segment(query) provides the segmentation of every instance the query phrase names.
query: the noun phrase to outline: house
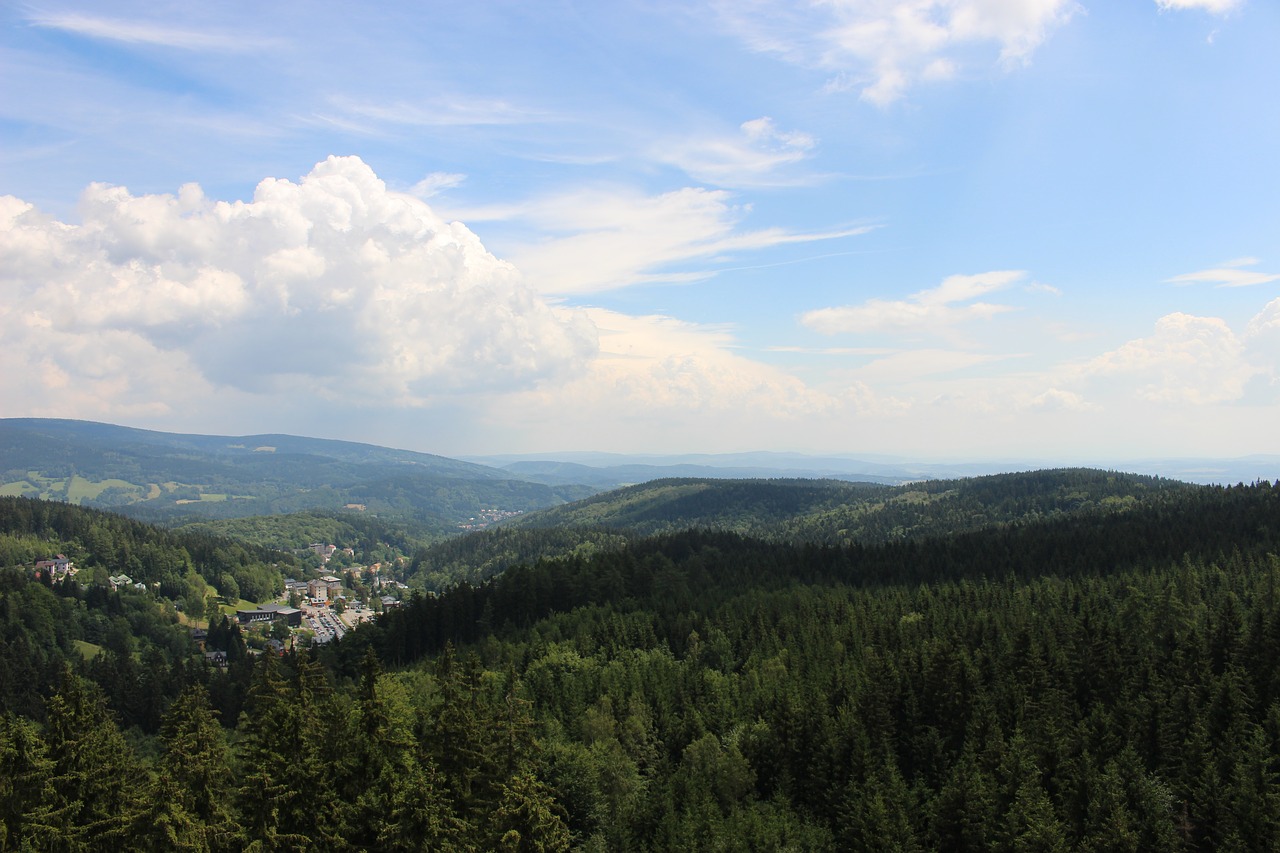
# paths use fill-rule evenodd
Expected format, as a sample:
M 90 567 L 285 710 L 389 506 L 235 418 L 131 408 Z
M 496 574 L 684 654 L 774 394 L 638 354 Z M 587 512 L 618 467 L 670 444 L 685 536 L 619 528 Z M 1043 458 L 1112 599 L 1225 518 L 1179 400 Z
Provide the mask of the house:
M 398 607 L 402 604 L 399 600 L 389 595 L 385 595 L 380 598 L 384 610 Z
M 108 586 L 114 591 L 124 588 L 134 586 L 133 580 L 127 575 L 121 574 L 108 577 Z
M 38 561 L 35 566 L 37 572 L 48 572 L 50 578 L 55 580 L 61 577 L 74 575 L 77 570 L 70 559 L 61 553 L 50 559 Z

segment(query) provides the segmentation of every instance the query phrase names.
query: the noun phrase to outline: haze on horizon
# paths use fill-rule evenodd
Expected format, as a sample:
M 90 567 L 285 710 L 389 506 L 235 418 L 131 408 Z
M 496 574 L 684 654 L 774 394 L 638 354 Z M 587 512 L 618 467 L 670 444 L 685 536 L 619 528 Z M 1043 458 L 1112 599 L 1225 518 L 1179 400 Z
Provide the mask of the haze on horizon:
M 573 450 L 661 453 L 767 450 L 941 458 L 1107 459 L 1276 453 L 1280 407 L 1280 52 L 1280 5 L 1254 0 L 1027 0 L 873 0 L 439 6 L 392 2 L 362 19 L 338 2 L 181 4 L 33 0 L 0 8 L 0 139 L 0 417 L 65 417 L 177 432 L 318 435 L 451 455 Z

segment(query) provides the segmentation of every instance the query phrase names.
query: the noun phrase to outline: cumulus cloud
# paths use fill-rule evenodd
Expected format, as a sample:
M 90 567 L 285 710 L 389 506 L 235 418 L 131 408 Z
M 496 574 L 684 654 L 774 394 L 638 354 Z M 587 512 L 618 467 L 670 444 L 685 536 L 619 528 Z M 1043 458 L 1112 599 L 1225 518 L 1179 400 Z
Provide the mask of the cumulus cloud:
M 875 403 L 873 394 L 857 384 L 838 392 L 825 392 L 778 368 L 739 354 L 730 329 L 686 322 L 664 315 L 633 316 L 593 307 L 586 312 L 600 333 L 600 352 L 582 375 L 562 385 L 543 387 L 504 397 L 496 406 L 492 420 L 499 430 L 513 419 L 521 424 L 521 437 L 530 447 L 602 447 L 620 450 L 653 449 L 698 448 L 720 450 L 761 446 L 761 442 L 782 447 L 795 440 L 799 431 L 816 431 L 832 423 L 847 432 L 847 418 L 866 412 Z
M 1093 359 L 1082 369 L 1085 377 L 1109 377 L 1134 385 L 1137 397 L 1151 402 L 1202 404 L 1219 403 L 1237 400 L 1243 395 L 1246 383 L 1260 370 L 1246 359 L 1244 345 L 1223 319 L 1175 313 L 1159 318 L 1151 336 L 1130 341 L 1118 348 Z
M 588 309 L 588 313 L 600 333 L 600 353 L 587 374 L 555 395 L 561 402 L 578 396 L 582 402 L 617 404 L 628 410 L 697 412 L 718 410 L 751 411 L 758 415 L 794 417 L 830 410 L 835 402 L 826 394 L 809 388 L 800 380 L 780 370 L 734 353 L 732 335 L 726 329 L 702 326 L 659 315 L 635 317 L 601 309 Z
M 1218 287 L 1239 287 L 1270 283 L 1280 279 L 1280 273 L 1270 273 L 1245 269 L 1244 267 L 1256 266 L 1259 262 L 1257 258 L 1241 258 L 1236 260 L 1227 262 L 1216 268 L 1207 269 L 1179 275 L 1166 280 L 1169 283 L 1182 284 L 1203 283 L 1212 284 Z
M 972 320 L 985 319 L 1014 310 L 1013 306 L 973 300 L 989 293 L 1006 288 L 1026 277 L 1025 271 L 1009 270 L 947 277 L 938 287 L 918 292 L 903 300 L 870 299 L 862 304 L 819 309 L 803 314 L 800 319 L 803 324 L 823 334 L 871 332 L 916 333 L 952 326 Z
M 1242 339 L 1247 355 L 1258 370 L 1251 384 L 1254 397 L 1263 396 L 1266 402 L 1275 402 L 1276 392 L 1280 390 L 1280 297 L 1268 303 L 1261 312 L 1251 319 L 1242 335 Z
M 676 166 L 694 178 L 705 183 L 728 187 L 743 187 L 780 184 L 789 181 L 778 172 L 806 159 L 816 144 L 814 137 L 799 131 L 781 131 L 769 116 L 743 122 L 736 137 L 717 136 L 683 140 L 665 140 L 655 148 L 652 155 L 655 160 Z M 792 177 L 790 181 L 803 180 Z
M 595 329 L 585 316 L 549 305 L 525 284 L 513 266 L 492 256 L 466 226 L 440 219 L 422 200 L 391 192 L 358 157 L 330 157 L 298 182 L 271 178 L 261 181 L 250 202 L 211 201 L 193 184 L 175 194 L 134 196 L 122 187 L 92 184 L 81 197 L 80 224 L 63 223 L 12 196 L 0 199 L 0 315 L 6 347 L 31 373 L 50 377 L 50 387 L 132 406 L 179 398 L 216 387 L 252 394 L 311 394 L 330 399 L 412 406 L 478 389 L 507 389 L 574 374 L 596 351 Z
M 832 87 L 857 89 L 864 100 L 883 106 L 898 100 L 915 84 L 953 77 L 983 45 L 997 46 L 999 62 L 1008 67 L 1026 61 L 1052 30 L 1066 22 L 1078 9 L 1072 0 L 837 0 L 800 4 L 769 0 L 719 3 L 720 13 L 735 32 L 754 50 L 779 55 L 785 60 L 834 73 Z
M 1047 389 L 1041 393 L 1021 401 L 1020 408 L 1027 411 L 1067 412 L 1072 411 L 1093 411 L 1099 409 L 1096 405 L 1089 402 L 1079 394 L 1072 391 L 1056 388 Z

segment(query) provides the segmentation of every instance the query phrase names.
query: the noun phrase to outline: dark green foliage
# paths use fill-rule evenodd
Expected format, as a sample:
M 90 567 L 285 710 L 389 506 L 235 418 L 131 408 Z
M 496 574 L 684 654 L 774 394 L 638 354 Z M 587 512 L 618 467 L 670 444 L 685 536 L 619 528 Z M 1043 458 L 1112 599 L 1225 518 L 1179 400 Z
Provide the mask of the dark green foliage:
M 517 565 L 534 563 L 543 558 L 586 557 L 602 551 L 619 551 L 634 538 L 608 529 L 552 528 L 520 528 L 504 526 L 442 541 L 419 551 L 414 556 L 409 573 L 426 590 L 441 591 L 463 582 L 478 583 Z
M 107 696 L 141 721 L 161 711 L 155 756 L 130 748 L 93 688 L 64 671 L 46 713 L 0 717 L 0 847 L 221 850 L 803 850 L 1162 851 L 1273 850 L 1280 829 L 1280 487 L 1187 488 L 1156 484 L 1128 507 L 1078 506 L 1040 514 L 1000 508 L 1023 519 L 970 530 L 959 517 L 935 522 L 960 531 L 842 546 L 766 541 L 724 531 L 686 531 L 548 559 L 413 601 L 316 654 L 241 660 L 223 674 L 200 673 L 163 676 L 142 618 L 122 596 L 95 604 L 101 670 L 138 688 Z M 27 579 L 1 581 L 7 637 L 56 636 L 62 614 L 89 607 Z M 1100 505 L 1087 477 L 1068 474 L 979 484 L 989 499 L 1046 507 L 1069 485 Z M 224 733 L 211 709 L 234 705 L 240 683 L 248 684 L 234 732 Z M 147 705 L 146 692 L 168 689 L 178 697 L 167 709 Z M 237 648 L 235 629 L 216 623 L 209 640 Z M 43 697 L 6 686 L 14 709 Z M 152 676 L 124 679 L 131 665 Z
M 1081 512 L 1120 512 L 1195 489 L 1184 483 L 1153 477 L 1085 469 L 1061 469 L 954 480 L 937 480 L 894 487 L 834 480 L 763 480 L 673 479 L 655 480 L 524 516 L 508 524 L 521 528 L 605 528 L 640 535 L 668 533 L 694 528 L 729 530 L 764 539 L 832 545 L 879 542 L 931 535 L 948 535 L 1000 524 L 1033 521 Z
M 201 685 L 195 684 L 184 689 L 174 701 L 164 719 L 160 734 L 164 749 L 157 771 L 157 779 L 152 801 L 171 803 L 176 812 L 186 817 L 189 824 L 181 829 L 194 849 L 231 850 L 238 828 L 231 801 L 232 785 L 230 754 L 222 727 L 218 724 L 206 691 Z

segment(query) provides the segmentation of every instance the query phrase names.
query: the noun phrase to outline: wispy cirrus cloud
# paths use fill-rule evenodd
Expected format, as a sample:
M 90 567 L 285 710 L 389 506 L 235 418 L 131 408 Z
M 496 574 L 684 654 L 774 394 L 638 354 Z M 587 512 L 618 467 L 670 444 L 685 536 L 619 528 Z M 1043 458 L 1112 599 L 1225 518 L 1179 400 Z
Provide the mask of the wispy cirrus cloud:
M 937 287 L 917 292 L 904 300 L 870 299 L 861 304 L 823 308 L 802 314 L 799 322 L 821 333 L 828 334 L 868 332 L 908 333 L 925 333 L 973 320 L 986 319 L 1017 309 L 1011 305 L 977 301 L 979 297 L 1008 287 L 1026 278 L 1027 272 L 1018 270 L 1006 270 L 967 275 L 950 275 Z
M 718 272 L 717 261 L 734 253 L 856 236 L 872 229 L 863 225 L 818 232 L 795 232 L 780 228 L 745 230 L 740 227 L 749 210 L 736 204 L 729 191 L 688 188 L 648 196 L 628 189 L 592 188 L 532 200 L 524 204 L 467 212 L 461 216 L 468 221 L 501 219 L 529 224 L 539 237 L 506 248 L 505 255 L 524 273 L 526 280 L 545 293 L 565 295 L 599 292 L 644 283 L 687 282 L 711 277 Z
M 1166 279 L 1166 283 L 1184 284 L 1203 283 L 1212 284 L 1218 287 L 1242 287 L 1269 283 L 1280 279 L 1280 273 L 1270 273 L 1245 269 L 1261 262 L 1255 258 L 1242 258 L 1226 262 L 1218 267 L 1183 274 Z
M 1224 14 L 1233 11 L 1243 5 L 1243 0 L 1156 0 L 1156 5 L 1162 10 L 1174 10 L 1197 9 L 1216 14 Z
M 813 176 L 795 175 L 786 169 L 809 159 L 817 141 L 809 134 L 799 131 L 783 131 L 778 128 L 772 118 L 766 116 L 741 123 L 737 136 L 717 135 L 681 140 L 665 140 L 653 148 L 651 155 L 655 160 L 675 166 L 697 180 L 720 187 L 743 187 L 781 185 L 811 182 Z
M 287 42 L 280 39 L 254 36 L 238 33 L 191 29 L 161 25 L 141 21 L 92 16 L 78 13 L 31 14 L 27 19 L 33 25 L 95 39 L 196 51 L 240 52 L 279 47 Z
M 882 107 L 898 100 L 919 83 L 954 77 L 970 62 L 978 47 L 989 44 L 998 46 L 998 61 L 1008 68 L 1027 61 L 1052 30 L 1066 22 L 1079 9 L 1072 0 L 858 0 L 834 0 L 797 4 L 780 0 L 724 1 L 716 6 L 729 27 L 755 51 L 777 55 L 790 62 L 832 73 L 830 88 L 858 90 L 861 98 Z
M 336 95 L 328 100 L 338 115 L 325 120 L 350 123 L 365 124 L 371 121 L 386 125 L 422 127 L 477 126 L 510 125 L 554 120 L 555 116 L 549 112 L 517 105 L 505 99 L 481 96 L 443 95 L 418 101 L 405 100 L 382 102 L 377 100 Z
M 459 173 L 432 172 L 416 183 L 410 189 L 410 194 L 423 199 L 431 198 L 439 193 L 462 185 L 466 179 L 466 175 Z

